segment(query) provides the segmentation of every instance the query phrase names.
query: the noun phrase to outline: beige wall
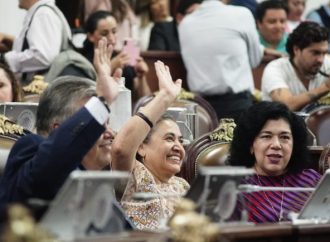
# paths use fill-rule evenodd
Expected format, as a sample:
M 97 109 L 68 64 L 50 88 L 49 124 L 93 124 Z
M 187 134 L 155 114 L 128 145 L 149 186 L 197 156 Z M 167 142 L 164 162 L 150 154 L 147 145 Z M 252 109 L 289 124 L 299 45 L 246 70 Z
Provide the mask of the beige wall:
M 25 13 L 26 11 L 22 10 L 18 8 L 18 0 L 0 0 L 0 32 L 10 34 L 16 36 L 17 36 L 20 31 Z

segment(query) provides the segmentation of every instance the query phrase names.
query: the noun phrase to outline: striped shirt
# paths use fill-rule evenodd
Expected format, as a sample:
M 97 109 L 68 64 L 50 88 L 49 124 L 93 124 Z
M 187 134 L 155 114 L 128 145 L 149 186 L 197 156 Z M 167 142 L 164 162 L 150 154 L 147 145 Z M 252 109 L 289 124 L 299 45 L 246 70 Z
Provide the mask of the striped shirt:
M 286 192 L 278 191 L 259 191 L 261 192 L 243 193 L 244 201 L 244 206 L 239 202 L 238 206 L 241 211 L 242 207 L 246 207 L 248 215 L 248 221 L 257 223 L 270 222 L 289 221 L 288 214 L 292 212 L 298 213 L 302 208 L 304 204 L 311 194 L 311 192 L 292 192 L 284 191 Z M 287 174 L 279 176 L 262 176 L 256 174 L 247 178 L 242 181 L 242 184 L 248 184 L 262 186 L 285 187 L 315 187 L 322 176 L 314 170 L 310 169 L 306 169 L 299 173 L 295 174 Z

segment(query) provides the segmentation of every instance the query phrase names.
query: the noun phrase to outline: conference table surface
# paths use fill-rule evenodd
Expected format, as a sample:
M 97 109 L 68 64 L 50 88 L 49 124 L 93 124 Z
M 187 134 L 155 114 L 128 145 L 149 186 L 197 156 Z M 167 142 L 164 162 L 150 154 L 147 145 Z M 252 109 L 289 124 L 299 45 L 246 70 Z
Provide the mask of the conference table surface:
M 228 225 L 220 226 L 221 232 L 218 241 L 222 242 L 290 242 L 330 242 L 330 224 L 307 224 L 295 225 L 289 222 L 284 222 L 276 224 L 240 225 Z M 74 241 L 77 242 L 110 242 L 108 241 L 117 242 L 129 242 L 133 241 L 140 242 L 163 242 L 172 241 L 169 239 L 170 231 L 157 233 L 155 232 L 143 232 L 135 231 L 117 235 L 101 236 L 93 238 L 87 238 Z

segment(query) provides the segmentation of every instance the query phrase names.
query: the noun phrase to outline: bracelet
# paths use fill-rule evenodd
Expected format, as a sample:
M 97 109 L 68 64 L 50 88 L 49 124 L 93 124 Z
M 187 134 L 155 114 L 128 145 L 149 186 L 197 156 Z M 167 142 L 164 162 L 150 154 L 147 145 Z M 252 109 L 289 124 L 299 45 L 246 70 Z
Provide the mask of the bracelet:
M 135 115 L 139 117 L 145 121 L 149 126 L 152 130 L 153 127 L 153 124 L 147 116 L 146 116 L 141 112 L 137 112 Z
M 98 99 L 102 102 L 109 113 L 111 112 L 107 102 L 103 96 L 99 96 Z

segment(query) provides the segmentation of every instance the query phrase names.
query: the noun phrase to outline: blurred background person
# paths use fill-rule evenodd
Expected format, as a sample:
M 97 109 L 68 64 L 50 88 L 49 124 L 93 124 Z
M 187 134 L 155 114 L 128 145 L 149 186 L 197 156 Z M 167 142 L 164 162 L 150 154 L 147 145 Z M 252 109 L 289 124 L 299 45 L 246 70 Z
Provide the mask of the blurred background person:
M 141 1 L 137 3 L 138 7 L 139 27 L 138 33 L 139 45 L 142 51 L 144 51 L 148 49 L 150 43 L 150 39 L 151 31 L 155 23 L 160 23 L 169 22 L 173 21 L 173 17 L 171 16 L 169 7 L 170 3 L 169 0 L 149 0 L 145 1 Z
M 234 131 L 234 136 L 231 145 L 229 164 L 235 166 L 245 166 L 254 169 L 255 174 L 245 179 L 242 183 L 260 186 L 283 187 L 315 187 L 318 183 L 321 177 L 319 173 L 312 169 L 308 169 L 311 165 L 309 158 L 307 146 L 307 134 L 306 125 L 303 119 L 292 112 L 283 104 L 278 102 L 269 102 L 263 101 L 252 106 L 242 114 Z M 311 194 L 310 192 L 272 191 L 259 191 L 261 192 L 243 193 L 244 203 L 247 207 L 248 216 L 248 220 L 255 223 L 270 222 L 276 223 L 289 220 L 288 213 L 293 212 L 298 213 Z M 242 204 L 240 204 L 240 209 L 243 209 Z
M 286 3 L 288 8 L 287 31 L 287 33 L 291 33 L 304 19 L 303 15 L 306 7 L 306 0 L 284 0 L 284 3 Z
M 329 42 L 328 44 L 329 31 L 325 28 L 316 23 L 307 21 L 301 23 L 289 36 L 286 46 L 289 56 L 280 58 L 269 63 L 264 70 L 262 77 L 261 87 L 263 95 L 263 99 L 269 101 L 278 101 L 287 105 L 291 110 L 296 111 L 300 110 L 305 106 L 316 101 L 321 97 L 327 94 L 330 90 L 330 82 L 328 74 L 330 67 L 330 59 L 327 54 Z
M 256 19 L 260 42 L 264 46 L 276 50 L 282 53 L 286 53 L 285 47 L 288 35 L 285 31 L 287 23 L 287 18 L 288 10 L 286 5 L 282 1 L 276 0 L 265 0 L 267 1 L 260 2 L 257 7 L 256 12 Z
M 245 7 L 226 5 L 222 2 L 218 0 L 204 0 L 196 10 L 184 17 L 178 26 L 179 30 L 179 37 L 182 57 L 187 71 L 187 82 L 190 90 L 203 96 L 211 105 L 217 113 L 218 118 L 238 118 L 242 111 L 252 105 L 252 94 L 254 91 L 254 83 L 252 75 L 252 68 L 258 66 L 263 56 L 264 49 L 259 42 L 255 21 L 251 12 Z M 244 28 L 241 27 L 244 21 Z
M 22 99 L 22 91 L 20 83 L 19 83 L 14 74 L 6 64 L 0 63 L 0 103 L 3 102 L 20 102 Z
M 319 23 L 322 26 L 324 26 L 328 28 L 330 27 L 330 2 L 329 0 L 328 4 L 324 4 L 320 6 L 320 7 L 309 12 L 306 17 L 307 20 L 311 20 L 311 21 Z
M 116 45 L 117 41 L 117 22 L 114 16 L 111 12 L 105 11 L 97 11 L 90 15 L 86 22 L 85 21 L 84 29 L 87 35 L 86 39 L 83 46 L 82 53 L 86 58 L 92 62 L 94 55 L 94 49 L 98 42 L 102 37 L 106 37 L 109 44 Z M 137 58 L 135 66 L 130 65 L 130 58 L 129 53 L 122 51 L 115 51 L 112 57 L 111 62 L 111 66 L 112 72 L 119 68 L 123 69 L 123 77 L 125 77 L 125 86 L 131 90 L 134 97 L 139 97 L 150 94 L 150 89 L 147 82 L 146 78 L 146 74 L 149 70 L 147 65 L 144 61 L 140 56 Z
M 148 50 L 175 51 L 180 52 L 180 46 L 177 26 L 183 19 L 187 15 L 191 13 L 198 8 L 202 0 L 181 0 L 178 4 L 175 19 L 169 22 L 169 21 L 156 22 L 151 30 L 150 41 L 149 45 Z
M 19 78 L 22 84 L 28 84 L 36 73 L 46 72 L 55 58 L 60 53 L 63 43 L 63 39 L 67 38 L 71 39 L 71 31 L 66 19 L 60 10 L 55 5 L 55 0 L 19 0 L 19 8 L 23 9 L 27 11 L 23 27 L 19 35 L 13 42 L 12 50 L 4 54 L 4 58 L 10 67 L 10 68 Z M 0 41 L 2 40 L 0 36 Z
M 84 0 L 85 8 L 85 23 L 92 14 L 97 11 L 102 10 L 111 12 L 115 18 L 117 22 L 117 39 L 115 47 L 115 51 L 120 51 L 122 48 L 126 39 L 129 38 L 137 39 L 138 23 L 134 11 L 126 0 L 95 0 L 97 1 L 91 0 Z

